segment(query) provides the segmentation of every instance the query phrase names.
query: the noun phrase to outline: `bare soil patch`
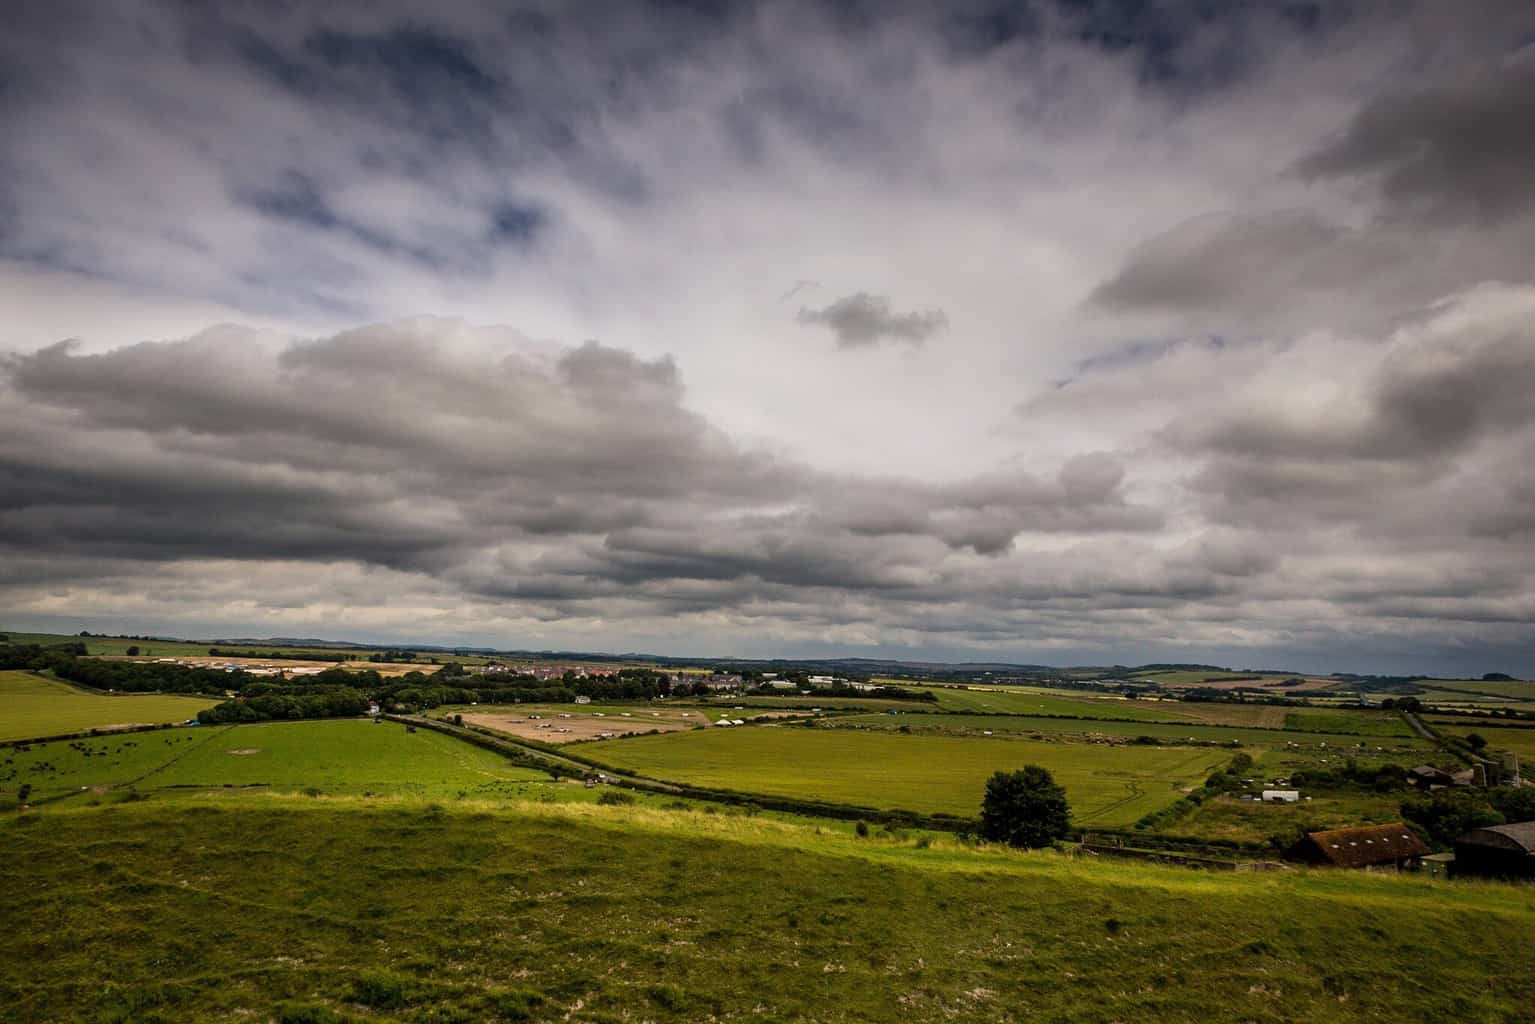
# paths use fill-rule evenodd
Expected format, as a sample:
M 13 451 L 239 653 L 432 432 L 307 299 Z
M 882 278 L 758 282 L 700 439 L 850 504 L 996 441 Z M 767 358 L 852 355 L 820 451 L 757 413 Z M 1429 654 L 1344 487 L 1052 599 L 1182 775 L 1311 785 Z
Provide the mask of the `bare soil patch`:
M 236 756 L 249 756 L 260 752 L 260 748 L 241 748 L 239 749 L 231 749 L 226 752 Z
M 707 724 L 703 716 L 695 712 L 689 717 L 682 717 L 678 711 L 653 712 L 637 709 L 626 718 L 623 714 L 570 712 L 540 713 L 537 719 L 531 715 L 514 713 L 475 713 L 462 715 L 465 723 L 479 726 L 518 737 L 559 744 L 656 731 L 671 732 Z

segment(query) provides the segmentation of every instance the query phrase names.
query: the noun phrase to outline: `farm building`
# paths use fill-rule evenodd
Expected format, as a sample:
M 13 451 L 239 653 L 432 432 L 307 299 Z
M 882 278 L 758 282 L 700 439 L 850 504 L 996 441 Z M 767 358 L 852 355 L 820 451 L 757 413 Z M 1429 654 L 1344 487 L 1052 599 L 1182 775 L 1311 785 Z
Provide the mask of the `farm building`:
M 1454 876 L 1461 877 L 1535 878 L 1535 821 L 1525 822 L 1475 829 L 1459 837 L 1455 842 Z
M 1414 865 L 1417 860 L 1429 852 L 1428 848 L 1404 823 L 1363 826 L 1310 833 L 1286 853 L 1287 859 L 1318 865 L 1355 868 L 1397 870 Z
M 1300 795 L 1298 791 L 1292 790 L 1267 789 L 1262 791 L 1261 798 L 1264 803 L 1294 803 L 1299 801 Z
M 1468 786 L 1474 783 L 1475 773 L 1469 769 L 1454 773 L 1426 764 L 1411 769 L 1407 774 L 1410 782 L 1421 789 L 1429 790 L 1453 786 Z

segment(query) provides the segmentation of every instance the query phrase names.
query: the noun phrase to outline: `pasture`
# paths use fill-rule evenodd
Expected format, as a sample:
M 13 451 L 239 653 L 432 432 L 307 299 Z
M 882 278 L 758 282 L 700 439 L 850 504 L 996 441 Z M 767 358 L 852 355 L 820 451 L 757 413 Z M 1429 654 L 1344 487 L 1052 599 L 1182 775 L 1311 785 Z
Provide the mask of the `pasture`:
M 1394 712 L 1359 708 L 1298 708 L 1289 711 L 1284 715 L 1283 727 L 1291 731 L 1354 734 L 1362 736 L 1407 738 L 1415 735 L 1402 717 Z
M 1229 795 L 1206 801 L 1162 831 L 1182 837 L 1261 843 L 1278 836 L 1285 845 L 1300 831 L 1313 831 L 1367 824 L 1383 824 L 1402 820 L 1400 806 L 1407 794 L 1402 792 L 1379 793 L 1360 791 L 1309 791 L 1310 801 L 1290 804 L 1243 801 Z
M 1488 741 L 1487 752 L 1511 751 L 1517 754 L 1528 778 L 1531 773 L 1530 768 L 1535 766 L 1535 728 L 1499 726 L 1461 719 L 1446 719 L 1431 720 L 1432 727 L 1443 735 L 1464 739 L 1468 734 L 1476 733 Z
M 0 786 L 7 790 L 26 782 L 32 786 L 34 800 L 91 790 L 131 786 L 141 791 L 174 787 L 264 786 L 279 790 L 317 789 L 329 793 L 383 793 L 421 796 L 494 795 L 512 784 L 549 779 L 547 775 L 516 766 L 497 754 L 429 730 L 408 733 L 398 724 L 349 719 L 187 728 L 32 745 L 0 751 Z
M 97 694 L 27 672 L 0 669 L 0 741 L 62 735 L 92 729 L 107 729 L 129 725 L 147 725 L 181 721 L 195 717 L 198 711 L 216 703 L 205 698 L 152 694 L 114 695 Z
M 1239 744 L 1244 747 L 1275 748 L 1290 745 L 1313 747 L 1407 750 L 1430 748 L 1429 742 L 1410 736 L 1395 737 L 1367 736 L 1185 723 L 1175 724 L 1126 720 L 1093 720 L 1005 715 L 971 715 L 867 714 L 828 718 L 826 724 L 833 727 L 975 735 L 1021 735 L 1103 737 L 1126 742 L 1145 735 L 1166 744 Z
M 1075 822 L 1107 826 L 1127 824 L 1177 799 L 1183 788 L 1199 784 L 1209 772 L 1229 759 L 1230 751 L 1200 748 L 1119 747 L 1000 738 L 965 738 L 820 728 L 757 726 L 727 730 L 718 728 L 582 745 L 583 756 L 656 778 L 706 787 L 859 805 L 879 809 L 974 816 L 978 812 L 985 783 L 993 772 L 1035 764 L 1046 766 L 1067 790 Z
M 608 1022 L 714 1020 L 872 1022 L 950 1019 L 990 1024 L 1017 1020 L 1262 1022 L 1335 1020 L 1516 1022 L 1535 1000 L 1526 938 L 1535 928 L 1535 906 L 1500 886 L 1309 871 L 1253 876 L 968 848 L 942 837 L 923 850 L 910 839 L 855 839 L 848 829 L 683 811 L 524 802 L 499 807 L 207 794 L 28 814 L 0 822 L 0 858 L 10 869 L 0 893 L 0 919 L 30 925 L 0 930 L 0 1003 L 8 1020 L 335 1022 L 345 1020 Z
M 1535 681 L 1505 680 L 1448 680 L 1426 679 L 1417 681 L 1413 684 L 1430 691 L 1429 698 L 1437 698 L 1441 693 L 1458 699 L 1475 700 L 1480 698 L 1498 702 L 1506 700 L 1535 700 Z
M 1200 687 L 1216 689 L 1253 689 L 1269 691 L 1279 694 L 1294 693 L 1313 693 L 1338 687 L 1340 681 L 1324 677 L 1297 676 L 1284 673 L 1263 672 L 1190 670 L 1151 670 L 1133 673 L 1129 678 L 1141 682 L 1150 682 L 1169 687 Z M 1302 681 L 1292 686 L 1281 685 L 1294 677 Z

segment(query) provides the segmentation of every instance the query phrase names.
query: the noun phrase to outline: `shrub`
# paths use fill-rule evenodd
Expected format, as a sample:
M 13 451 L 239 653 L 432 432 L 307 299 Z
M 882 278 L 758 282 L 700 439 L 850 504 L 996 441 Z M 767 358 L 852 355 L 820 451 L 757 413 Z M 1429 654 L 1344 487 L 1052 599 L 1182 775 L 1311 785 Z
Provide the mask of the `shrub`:
M 601 805 L 629 805 L 637 802 L 632 794 L 617 789 L 605 789 L 598 798 L 597 803 Z
M 866 821 L 860 820 L 855 824 L 855 833 L 858 838 L 867 838 L 870 833 L 869 825 Z

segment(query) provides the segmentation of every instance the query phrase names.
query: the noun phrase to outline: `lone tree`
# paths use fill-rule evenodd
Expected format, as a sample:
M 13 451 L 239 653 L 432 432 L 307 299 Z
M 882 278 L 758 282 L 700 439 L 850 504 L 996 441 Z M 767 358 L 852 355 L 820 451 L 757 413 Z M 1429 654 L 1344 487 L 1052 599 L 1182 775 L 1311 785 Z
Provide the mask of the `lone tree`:
M 1044 847 L 1066 836 L 1069 828 L 1069 810 L 1064 789 L 1056 783 L 1048 770 L 1037 765 L 1027 765 L 1020 771 L 995 773 L 987 783 L 981 813 L 981 835 L 988 840 L 1005 842 L 1010 846 L 1024 848 Z

